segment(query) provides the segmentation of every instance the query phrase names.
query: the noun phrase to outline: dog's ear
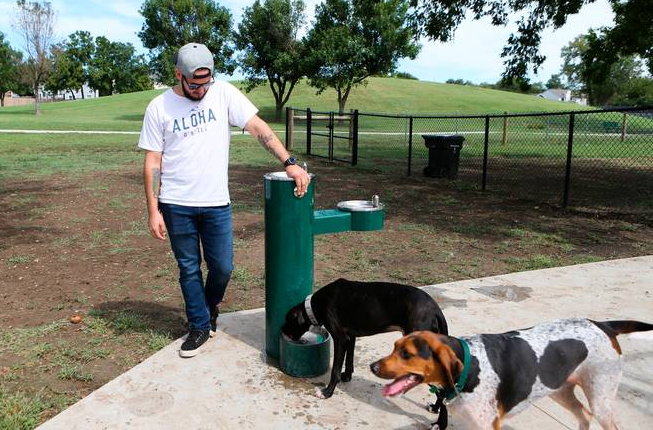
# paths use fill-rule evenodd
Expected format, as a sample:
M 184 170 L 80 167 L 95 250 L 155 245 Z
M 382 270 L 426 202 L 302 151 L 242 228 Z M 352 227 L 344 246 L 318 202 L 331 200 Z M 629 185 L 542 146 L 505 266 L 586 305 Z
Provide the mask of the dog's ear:
M 459 360 L 455 353 L 450 347 L 443 343 L 440 343 L 433 351 L 434 359 L 440 363 L 441 363 L 445 375 L 447 379 L 448 388 L 455 389 L 455 380 L 462 372 L 464 367 L 463 363 Z
M 289 315 L 289 319 L 296 322 L 300 326 L 304 324 L 305 322 L 304 314 L 302 309 L 296 307 L 292 309 Z
M 415 333 L 428 343 L 434 362 L 439 364 L 442 369 L 447 387 L 453 389 L 455 386 L 455 381 L 462 371 L 464 367 L 463 363 L 458 358 L 453 350 L 445 343 L 446 336 L 426 331 L 420 331 L 422 332 Z

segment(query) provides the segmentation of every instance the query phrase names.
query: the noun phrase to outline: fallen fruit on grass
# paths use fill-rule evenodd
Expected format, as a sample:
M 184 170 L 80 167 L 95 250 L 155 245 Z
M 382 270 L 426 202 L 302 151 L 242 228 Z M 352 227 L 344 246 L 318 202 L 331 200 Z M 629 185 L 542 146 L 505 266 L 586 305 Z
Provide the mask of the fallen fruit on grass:
M 74 324 L 77 324 L 81 322 L 82 321 L 82 317 L 79 315 L 72 315 L 69 319 L 70 322 Z

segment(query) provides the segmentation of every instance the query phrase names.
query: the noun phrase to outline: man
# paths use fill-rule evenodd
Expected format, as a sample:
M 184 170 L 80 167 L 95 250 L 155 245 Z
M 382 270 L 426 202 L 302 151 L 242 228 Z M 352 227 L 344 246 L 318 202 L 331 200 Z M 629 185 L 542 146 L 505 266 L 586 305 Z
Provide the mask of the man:
M 152 100 L 146 110 L 138 146 L 145 150 L 144 179 L 150 231 L 154 238 L 165 240 L 166 231 L 180 271 L 179 280 L 185 303 L 190 332 L 179 351 L 181 357 L 191 357 L 197 354 L 206 341 L 215 334 L 219 307 L 233 268 L 233 239 L 230 200 L 228 186 L 228 160 L 231 131 L 230 124 L 244 128 L 282 163 L 288 176 L 295 180 L 298 196 L 306 192 L 310 180 L 308 175 L 289 154 L 267 124 L 256 115 L 258 110 L 238 89 L 226 82 L 217 82 L 213 80 L 214 57 L 205 45 L 190 43 L 180 48 L 175 60 L 178 84 Z M 208 271 L 205 284 L 200 267 L 202 256 L 206 262 Z

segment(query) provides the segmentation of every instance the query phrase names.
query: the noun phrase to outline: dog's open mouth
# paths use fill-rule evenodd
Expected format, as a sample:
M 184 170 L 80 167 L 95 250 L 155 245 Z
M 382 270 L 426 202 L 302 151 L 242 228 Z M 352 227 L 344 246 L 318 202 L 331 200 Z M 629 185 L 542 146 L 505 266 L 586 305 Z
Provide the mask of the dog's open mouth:
M 414 387 L 420 384 L 424 380 L 423 376 L 412 373 L 396 379 L 392 382 L 384 386 L 382 394 L 387 397 L 394 396 L 405 393 Z

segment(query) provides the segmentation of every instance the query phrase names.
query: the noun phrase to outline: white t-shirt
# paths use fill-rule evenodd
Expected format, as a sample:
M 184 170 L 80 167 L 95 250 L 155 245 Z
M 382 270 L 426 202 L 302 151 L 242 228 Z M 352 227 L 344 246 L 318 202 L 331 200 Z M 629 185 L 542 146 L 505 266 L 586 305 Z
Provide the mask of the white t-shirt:
M 246 124 L 259 110 L 236 88 L 228 82 L 218 81 L 211 86 L 202 100 L 194 101 L 178 95 L 171 89 L 153 99 L 147 107 L 139 140 L 138 147 L 162 153 L 161 182 L 159 201 L 186 206 L 219 206 L 229 204 L 228 173 L 229 146 L 231 134 L 230 124 L 243 128 Z

